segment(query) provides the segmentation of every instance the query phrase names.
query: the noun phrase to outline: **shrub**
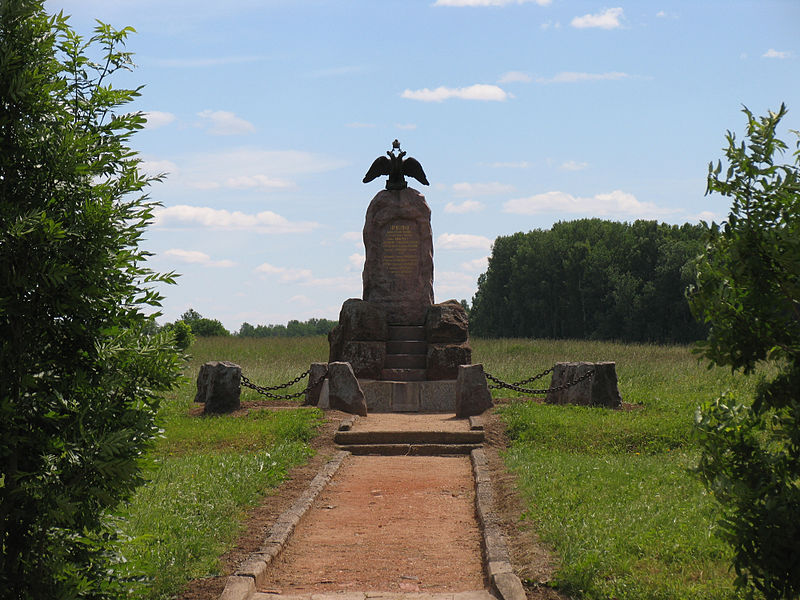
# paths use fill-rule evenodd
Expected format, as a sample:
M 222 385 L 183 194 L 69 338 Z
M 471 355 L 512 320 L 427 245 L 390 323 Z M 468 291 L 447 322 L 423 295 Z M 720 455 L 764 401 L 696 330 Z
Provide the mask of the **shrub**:
M 158 430 L 154 420 L 161 393 L 173 385 L 179 374 L 178 359 L 167 333 L 152 334 L 154 317 L 146 317 L 142 308 L 158 306 L 161 297 L 149 286 L 159 282 L 173 282 L 172 274 L 159 275 L 142 266 L 148 254 L 137 247 L 155 206 L 142 192 L 151 180 L 138 173 L 138 157 L 128 146 L 130 136 L 145 123 L 141 113 L 121 113 L 120 108 L 138 95 L 138 90 L 116 89 L 108 81 L 116 71 L 131 69 L 131 54 L 121 50 L 131 29 L 116 30 L 100 23 L 88 41 L 75 33 L 62 15 L 48 17 L 40 0 L 4 0 L 0 5 L 0 369 L 0 588 L 5 598 L 92 598 L 116 595 L 119 589 L 112 568 L 106 514 L 141 483 L 139 460 Z

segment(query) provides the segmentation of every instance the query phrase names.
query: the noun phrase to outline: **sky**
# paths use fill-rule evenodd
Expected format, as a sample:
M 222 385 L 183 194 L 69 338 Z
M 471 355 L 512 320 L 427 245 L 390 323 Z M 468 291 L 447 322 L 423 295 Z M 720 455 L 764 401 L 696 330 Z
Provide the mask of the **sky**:
M 147 112 L 148 126 L 131 139 L 147 174 L 169 173 L 148 192 L 161 206 L 141 245 L 152 253 L 150 268 L 181 273 L 177 285 L 158 288 L 165 296 L 160 322 L 174 321 L 190 308 L 236 332 L 242 324 L 285 324 L 289 319 L 336 318 L 344 299 L 360 297 L 364 248 L 361 235 L 367 206 L 386 181 L 360 182 L 373 160 L 390 149 L 394 138 L 422 164 L 431 186 L 409 183 L 424 194 L 433 213 L 435 301 L 472 299 L 495 237 L 550 227 L 556 222 L 595 217 L 629 222 L 646 218 L 674 224 L 725 219 L 730 204 L 726 198 L 705 195 L 707 164 L 722 157 L 726 131 L 745 132 L 744 106 L 761 115 L 785 102 L 790 110 L 780 135 L 789 142 L 789 129 L 800 129 L 800 0 L 721 1 L 404 0 L 46 0 L 47 11 L 68 14 L 76 31 L 89 36 L 97 19 L 118 28 L 133 26 L 136 31 L 127 41 L 138 68 L 113 80 L 115 87 L 145 86 L 130 110 Z

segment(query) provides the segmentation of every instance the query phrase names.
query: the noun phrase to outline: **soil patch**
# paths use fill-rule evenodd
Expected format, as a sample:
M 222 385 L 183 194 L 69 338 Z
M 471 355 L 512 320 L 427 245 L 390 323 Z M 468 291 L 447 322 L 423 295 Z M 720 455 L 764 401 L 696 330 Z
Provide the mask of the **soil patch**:
M 351 430 L 360 432 L 373 431 L 440 431 L 455 432 L 470 431 L 469 420 L 464 418 L 457 418 L 451 413 L 374 413 L 364 417 L 359 417 L 355 421 Z
M 287 546 L 270 568 L 263 591 L 286 594 L 376 590 L 392 592 L 455 592 L 485 589 L 481 553 L 481 536 L 475 516 L 473 479 L 469 457 L 351 456 L 346 459 L 339 471 L 298 525 Z

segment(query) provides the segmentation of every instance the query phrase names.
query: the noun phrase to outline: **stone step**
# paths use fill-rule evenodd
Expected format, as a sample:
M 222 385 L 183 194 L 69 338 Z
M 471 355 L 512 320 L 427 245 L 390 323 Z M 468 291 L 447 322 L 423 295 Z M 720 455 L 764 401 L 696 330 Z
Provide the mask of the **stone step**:
M 446 445 L 479 444 L 483 443 L 485 438 L 483 430 L 459 431 L 351 431 L 337 431 L 334 436 L 334 442 L 348 448 L 355 445 L 398 444 L 412 445 L 427 444 Z
M 415 456 L 426 456 L 457 455 L 468 454 L 473 450 L 479 449 L 483 446 L 480 444 L 366 444 L 362 445 L 354 445 L 340 446 L 341 449 L 349 451 L 352 455 Z
M 388 332 L 389 340 L 398 340 L 405 341 L 409 340 L 414 341 L 425 341 L 425 330 L 424 326 L 393 325 L 389 325 Z
M 387 369 L 425 369 L 427 365 L 427 356 L 423 354 L 390 354 L 388 352 L 385 358 L 384 367 Z
M 427 342 L 419 340 L 391 340 L 386 342 L 386 350 L 387 354 L 416 354 L 427 355 Z
M 388 381 L 426 381 L 426 369 L 416 368 L 386 368 L 381 371 L 381 380 Z

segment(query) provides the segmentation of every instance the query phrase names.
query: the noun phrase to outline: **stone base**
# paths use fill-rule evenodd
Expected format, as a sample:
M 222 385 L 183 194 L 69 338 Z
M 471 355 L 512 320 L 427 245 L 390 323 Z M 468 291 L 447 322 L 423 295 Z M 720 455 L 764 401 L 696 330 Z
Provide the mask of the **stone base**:
M 360 379 L 359 385 L 363 391 L 367 406 L 368 413 L 397 412 L 441 412 L 454 413 L 456 404 L 456 380 L 426 381 L 387 381 Z M 320 395 L 319 407 L 324 408 L 330 405 L 327 396 L 328 391 L 324 381 Z

